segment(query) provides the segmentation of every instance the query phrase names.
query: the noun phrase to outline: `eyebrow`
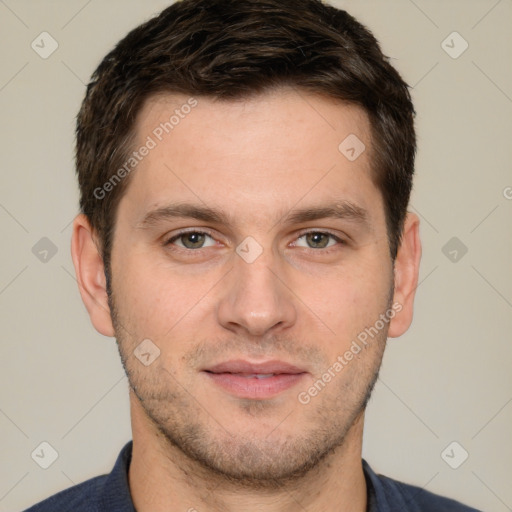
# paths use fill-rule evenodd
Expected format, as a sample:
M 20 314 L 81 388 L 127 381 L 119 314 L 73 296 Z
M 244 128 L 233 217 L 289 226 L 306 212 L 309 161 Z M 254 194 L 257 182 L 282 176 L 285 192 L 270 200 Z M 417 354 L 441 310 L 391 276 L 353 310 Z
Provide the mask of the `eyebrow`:
M 329 218 L 354 221 L 367 227 L 370 226 L 368 211 L 349 200 L 341 200 L 334 203 L 298 209 L 293 209 L 282 216 L 276 224 L 280 223 L 285 225 L 289 225 Z M 135 224 L 136 229 L 147 229 L 161 222 L 178 218 L 188 218 L 210 223 L 215 223 L 232 227 L 232 217 L 215 208 L 187 203 L 175 203 L 154 209 L 145 214 L 141 221 Z

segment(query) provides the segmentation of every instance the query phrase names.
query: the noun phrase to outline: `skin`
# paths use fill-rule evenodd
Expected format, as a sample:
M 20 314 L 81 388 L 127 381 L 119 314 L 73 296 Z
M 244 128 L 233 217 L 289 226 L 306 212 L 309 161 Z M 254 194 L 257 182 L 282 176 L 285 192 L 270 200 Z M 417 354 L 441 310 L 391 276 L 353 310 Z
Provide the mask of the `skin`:
M 139 164 L 119 205 L 112 252 L 112 301 L 108 301 L 103 264 L 94 232 L 83 214 L 76 217 L 73 228 L 72 254 L 81 294 L 95 328 L 106 336 L 115 336 L 131 386 L 130 396 L 133 438 L 133 455 L 129 473 L 130 492 L 138 512 L 170 510 L 227 511 L 366 511 L 366 487 L 361 460 L 364 408 L 378 373 L 387 338 L 400 336 L 410 327 L 421 252 L 418 217 L 409 212 L 394 266 L 389 251 L 382 196 L 370 177 L 371 143 L 368 120 L 362 109 L 322 97 L 285 88 L 240 101 L 220 101 L 199 97 L 197 105 Z M 256 362 L 276 359 L 294 364 L 308 372 L 299 384 L 268 399 L 239 398 L 213 384 L 201 369 L 233 358 Z M 372 326 L 394 302 L 401 308 L 376 336 L 306 405 L 297 396 L 319 379 L 365 328 Z M 189 97 L 169 94 L 151 98 L 139 114 L 136 127 L 138 146 Z M 219 209 L 231 223 L 184 218 L 166 218 L 144 225 L 143 220 L 149 211 L 178 202 Z M 365 211 L 366 220 L 332 217 L 290 223 L 285 221 L 292 210 L 349 202 Z M 337 148 L 350 133 L 363 141 L 367 149 L 352 163 Z M 146 338 L 160 349 L 160 356 L 147 367 L 132 352 Z M 250 264 L 237 254 L 236 247 L 250 235 L 264 251 Z M 195 229 L 211 236 L 180 238 L 165 245 L 181 229 Z M 343 240 L 319 235 L 326 231 Z

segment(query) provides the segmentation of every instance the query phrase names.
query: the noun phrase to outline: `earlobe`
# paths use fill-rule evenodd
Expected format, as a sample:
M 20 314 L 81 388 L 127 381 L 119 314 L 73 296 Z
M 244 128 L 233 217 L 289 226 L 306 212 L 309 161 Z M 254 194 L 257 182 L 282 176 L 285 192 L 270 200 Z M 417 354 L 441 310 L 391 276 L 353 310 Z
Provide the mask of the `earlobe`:
M 74 219 L 71 249 L 72 257 L 80 293 L 93 325 L 97 331 L 106 336 L 114 337 L 115 333 L 113 328 L 107 294 L 103 260 L 94 239 L 94 233 L 87 218 L 84 214 L 80 214 Z
M 395 262 L 394 279 L 395 285 L 393 303 L 398 305 L 396 311 L 399 311 L 391 321 L 388 333 L 388 337 L 396 337 L 400 336 L 407 331 L 412 321 L 415 292 L 418 285 L 419 268 L 421 257 L 421 243 L 419 233 L 419 218 L 415 213 L 408 212 L 404 225 L 402 239 Z

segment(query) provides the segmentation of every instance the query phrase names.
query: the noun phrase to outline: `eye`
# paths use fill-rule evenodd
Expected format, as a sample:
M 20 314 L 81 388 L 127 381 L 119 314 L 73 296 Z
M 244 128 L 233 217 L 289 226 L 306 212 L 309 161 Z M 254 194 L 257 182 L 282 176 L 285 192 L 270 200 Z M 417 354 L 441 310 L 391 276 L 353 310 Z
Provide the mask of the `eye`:
M 306 247 L 312 249 L 324 249 L 336 244 L 337 243 L 343 243 L 343 241 L 338 237 L 328 232 L 311 231 L 298 237 L 297 241 L 294 245 L 302 247 Z M 298 243 L 302 239 L 306 243 L 304 244 Z
M 164 245 L 169 245 L 173 244 L 179 247 L 186 249 L 199 249 L 215 245 L 215 241 L 213 239 L 208 233 L 197 231 L 189 231 L 187 232 L 182 232 L 174 236 L 167 241 Z M 208 244 L 205 244 L 208 238 L 212 241 Z

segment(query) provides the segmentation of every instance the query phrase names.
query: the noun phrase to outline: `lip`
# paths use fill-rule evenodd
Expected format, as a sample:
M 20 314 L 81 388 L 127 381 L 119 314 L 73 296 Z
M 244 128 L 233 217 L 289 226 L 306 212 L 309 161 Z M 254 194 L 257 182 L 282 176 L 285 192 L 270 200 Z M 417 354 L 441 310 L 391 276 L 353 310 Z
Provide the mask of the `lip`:
M 271 398 L 296 385 L 307 375 L 307 371 L 285 362 L 275 360 L 259 363 L 253 363 L 243 360 L 230 360 L 205 369 L 203 373 L 218 386 L 229 393 L 240 398 L 257 399 L 261 400 Z M 260 379 L 255 375 L 266 376 Z
M 228 361 L 209 367 L 204 370 L 213 373 L 234 373 L 257 374 L 294 374 L 305 373 L 305 370 L 291 364 L 277 360 L 273 360 L 260 363 L 253 363 L 243 360 L 238 359 Z

